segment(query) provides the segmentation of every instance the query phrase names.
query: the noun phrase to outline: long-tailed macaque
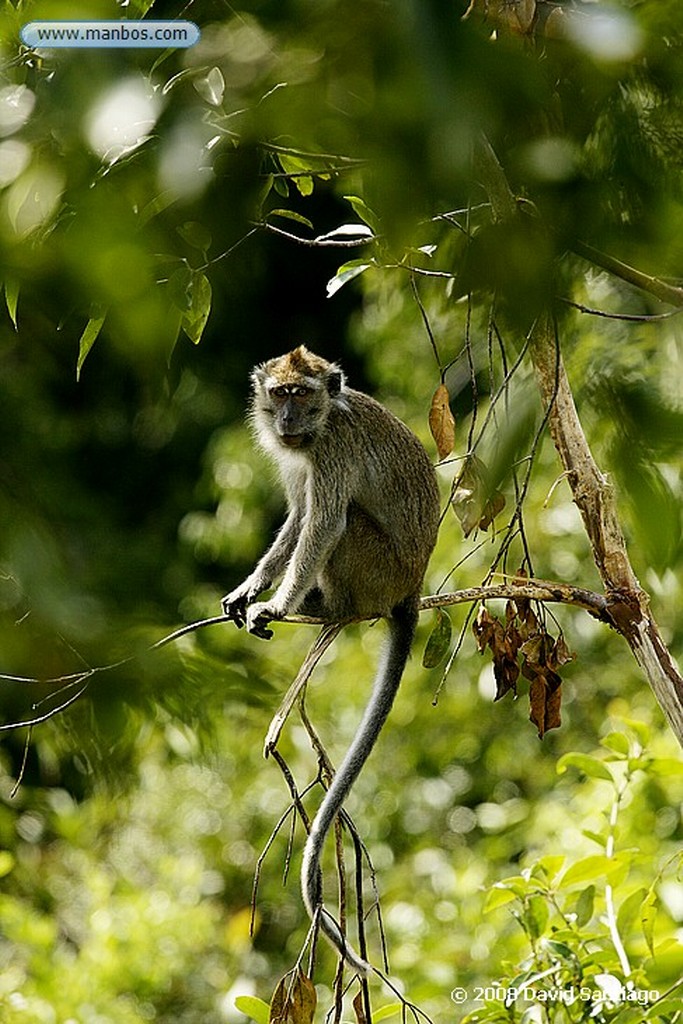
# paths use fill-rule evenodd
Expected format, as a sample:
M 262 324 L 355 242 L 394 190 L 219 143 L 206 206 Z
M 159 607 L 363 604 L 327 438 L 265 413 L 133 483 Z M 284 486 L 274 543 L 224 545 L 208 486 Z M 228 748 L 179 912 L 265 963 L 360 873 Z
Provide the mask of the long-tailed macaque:
M 267 624 L 296 611 L 332 622 L 380 615 L 389 621 L 389 638 L 362 721 L 313 821 L 303 855 L 302 893 L 310 917 L 319 914 L 320 928 L 354 969 L 365 972 L 370 966 L 349 946 L 337 922 L 322 905 L 321 854 L 326 835 L 371 751 L 392 706 L 411 647 L 417 620 L 419 595 L 427 564 L 437 538 L 439 502 L 434 469 L 422 445 L 406 426 L 373 398 L 346 386 L 342 369 L 302 347 L 256 367 L 252 373 L 253 395 L 251 415 L 258 442 L 275 461 L 286 492 L 289 513 L 274 542 L 245 581 L 222 600 L 224 613 L 256 635 L 266 639 L 273 635 Z M 278 578 L 282 578 L 272 596 L 263 602 L 255 599 Z

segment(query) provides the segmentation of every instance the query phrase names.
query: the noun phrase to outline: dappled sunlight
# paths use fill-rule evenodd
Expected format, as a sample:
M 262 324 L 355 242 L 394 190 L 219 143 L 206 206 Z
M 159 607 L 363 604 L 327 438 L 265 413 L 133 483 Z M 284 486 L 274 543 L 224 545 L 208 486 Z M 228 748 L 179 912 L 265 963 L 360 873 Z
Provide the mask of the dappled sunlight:
M 115 84 L 95 100 L 86 119 L 85 132 L 89 146 L 105 163 L 112 164 L 142 145 L 150 136 L 161 110 L 160 99 L 141 78 L 127 78 Z

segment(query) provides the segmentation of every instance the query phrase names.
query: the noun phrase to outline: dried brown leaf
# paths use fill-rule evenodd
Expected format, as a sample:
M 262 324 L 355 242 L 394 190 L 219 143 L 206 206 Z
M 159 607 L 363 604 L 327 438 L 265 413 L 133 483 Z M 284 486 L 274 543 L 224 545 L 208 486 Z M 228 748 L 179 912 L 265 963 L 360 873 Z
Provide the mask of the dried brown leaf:
M 279 981 L 270 1004 L 269 1024 L 313 1024 L 314 1017 L 317 1001 L 317 995 L 312 982 L 299 968 L 293 980 L 290 975 L 286 975 Z
M 444 459 L 453 451 L 455 444 L 455 421 L 450 408 L 450 398 L 448 390 L 444 384 L 439 384 L 433 396 L 429 414 L 429 427 L 436 444 L 439 458 Z
M 497 620 L 491 616 L 486 607 L 482 605 L 472 625 L 472 630 L 477 640 L 478 649 L 482 654 L 492 638 Z
M 466 537 L 476 528 L 486 530 L 505 505 L 505 498 L 500 491 L 492 491 L 488 479 L 488 468 L 477 456 L 470 455 L 465 461 L 457 479 L 451 497 L 451 503 Z
M 543 673 L 539 673 L 531 683 L 529 692 L 530 706 L 530 719 L 536 727 L 538 731 L 539 738 L 543 739 L 546 732 L 561 725 L 561 682 L 557 676 L 549 680 Z

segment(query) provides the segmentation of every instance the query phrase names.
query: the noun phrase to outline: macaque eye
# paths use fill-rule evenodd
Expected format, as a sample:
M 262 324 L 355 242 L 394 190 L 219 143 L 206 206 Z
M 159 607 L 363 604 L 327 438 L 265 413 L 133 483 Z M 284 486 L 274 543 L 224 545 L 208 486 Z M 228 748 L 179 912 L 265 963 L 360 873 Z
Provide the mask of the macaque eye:
M 270 389 L 270 394 L 276 397 L 281 398 L 291 397 L 300 399 L 306 397 L 312 393 L 313 389 L 305 385 L 279 385 Z

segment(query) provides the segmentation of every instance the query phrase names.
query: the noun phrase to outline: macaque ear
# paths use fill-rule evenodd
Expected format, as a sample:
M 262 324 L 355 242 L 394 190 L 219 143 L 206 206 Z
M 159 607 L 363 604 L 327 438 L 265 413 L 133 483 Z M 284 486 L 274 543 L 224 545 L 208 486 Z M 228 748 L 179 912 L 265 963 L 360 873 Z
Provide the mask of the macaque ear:
M 327 387 L 329 394 L 333 397 L 337 396 L 340 392 L 344 383 L 344 375 L 342 371 L 336 367 L 333 367 L 327 376 Z

